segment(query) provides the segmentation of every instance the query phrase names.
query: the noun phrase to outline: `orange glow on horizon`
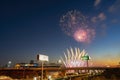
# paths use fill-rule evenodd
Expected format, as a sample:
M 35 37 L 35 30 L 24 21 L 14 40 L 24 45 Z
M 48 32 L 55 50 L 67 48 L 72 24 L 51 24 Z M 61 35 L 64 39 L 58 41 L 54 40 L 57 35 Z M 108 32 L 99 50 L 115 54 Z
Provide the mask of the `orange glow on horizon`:
M 105 67 L 110 66 L 115 66 L 119 65 L 119 61 L 117 60 L 110 60 L 100 59 L 102 60 L 98 60 L 92 61 L 94 67 L 95 66 L 101 66 L 99 67 L 103 66 L 107 66 Z

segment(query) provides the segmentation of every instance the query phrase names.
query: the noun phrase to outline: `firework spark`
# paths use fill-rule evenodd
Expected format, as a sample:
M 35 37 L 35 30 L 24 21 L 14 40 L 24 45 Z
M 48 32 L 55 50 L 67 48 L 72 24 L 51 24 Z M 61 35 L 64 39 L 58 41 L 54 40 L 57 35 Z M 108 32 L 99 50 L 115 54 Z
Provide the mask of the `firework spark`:
M 95 30 L 94 29 L 89 22 L 89 20 L 84 15 L 83 16 L 81 12 L 75 10 L 71 10 L 73 11 L 70 11 L 61 17 L 60 22 L 60 26 L 62 27 L 63 33 L 64 31 L 66 35 L 67 33 L 67 35 L 72 37 L 78 42 L 86 43 L 90 43 L 93 38 L 94 38 L 95 34 Z

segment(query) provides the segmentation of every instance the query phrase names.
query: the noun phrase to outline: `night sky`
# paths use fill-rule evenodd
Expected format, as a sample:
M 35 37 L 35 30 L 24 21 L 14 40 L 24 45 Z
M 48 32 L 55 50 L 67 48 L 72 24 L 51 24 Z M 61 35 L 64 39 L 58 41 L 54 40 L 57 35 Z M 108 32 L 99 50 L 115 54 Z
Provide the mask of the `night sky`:
M 117 65 L 120 60 L 120 0 L 1 0 L 0 3 L 0 65 L 8 64 L 9 59 L 13 64 L 21 62 L 28 62 L 31 60 L 36 60 L 36 55 L 39 54 L 43 54 L 48 55 L 51 62 L 56 62 L 59 58 L 60 60 L 60 56 L 64 56 L 64 52 L 66 52 L 66 49 L 72 47 L 72 48 L 76 47 L 82 49 L 80 50 L 85 49 L 90 56 L 91 56 L 92 60 L 95 65 Z M 89 43 L 84 43 L 76 41 L 74 38 L 65 34 L 60 25 L 60 18 L 64 15 L 71 10 L 75 10 L 79 11 L 84 15 L 88 17 L 91 24 L 93 23 L 95 31 L 95 36 L 91 42 Z

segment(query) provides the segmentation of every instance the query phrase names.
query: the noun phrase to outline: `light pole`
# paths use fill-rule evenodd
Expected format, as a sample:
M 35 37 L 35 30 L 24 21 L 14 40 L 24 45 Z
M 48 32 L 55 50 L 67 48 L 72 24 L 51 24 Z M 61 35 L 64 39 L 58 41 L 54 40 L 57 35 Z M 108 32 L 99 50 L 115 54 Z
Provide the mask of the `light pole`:
M 42 71 L 41 76 L 41 80 L 43 80 L 43 67 L 44 69 L 43 64 L 44 64 L 42 60 L 41 63 L 42 61 Z

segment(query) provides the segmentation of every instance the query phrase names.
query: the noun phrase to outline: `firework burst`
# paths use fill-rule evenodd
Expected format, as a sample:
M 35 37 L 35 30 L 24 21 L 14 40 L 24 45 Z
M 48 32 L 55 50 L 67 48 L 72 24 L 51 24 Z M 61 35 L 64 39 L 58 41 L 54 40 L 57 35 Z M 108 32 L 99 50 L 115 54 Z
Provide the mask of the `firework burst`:
M 94 29 L 85 29 L 79 28 L 81 29 L 76 30 L 74 34 L 73 33 L 73 38 L 77 41 L 79 42 L 90 43 L 93 38 L 94 38 L 95 34 L 95 33 Z
M 83 57 L 88 55 L 87 54 L 85 51 L 85 50 L 80 51 L 80 49 L 79 48 L 75 48 L 75 50 L 71 48 L 69 49 L 67 49 L 67 53 L 64 53 L 65 59 L 61 58 L 63 63 L 65 66 L 65 67 L 69 68 L 70 67 L 85 67 L 86 65 L 86 63 L 84 59 L 83 61 Z
M 78 42 L 87 43 L 91 42 L 92 38 L 93 39 L 95 35 L 95 30 L 91 25 L 89 22 L 89 21 L 86 16 L 85 16 L 80 12 L 76 10 L 73 10 L 68 12 L 60 18 L 60 25 L 62 29 L 65 34 L 72 37 Z

